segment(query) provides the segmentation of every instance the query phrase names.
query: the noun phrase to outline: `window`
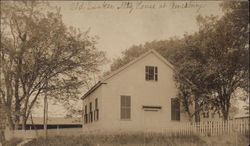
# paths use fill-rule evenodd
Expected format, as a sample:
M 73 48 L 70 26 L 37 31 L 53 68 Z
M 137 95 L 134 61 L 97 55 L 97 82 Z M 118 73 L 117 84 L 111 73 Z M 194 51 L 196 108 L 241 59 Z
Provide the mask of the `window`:
M 90 102 L 89 109 L 89 122 L 92 122 L 93 120 L 92 106 L 92 102 Z
M 98 99 L 96 97 L 95 102 L 95 107 L 94 116 L 94 120 L 98 120 L 99 118 L 99 114 L 98 103 Z
M 155 66 L 146 66 L 145 69 L 145 79 L 148 80 L 152 80 L 157 81 L 158 79 L 158 68 Z
M 180 104 L 179 99 L 175 98 L 171 98 L 171 120 L 181 121 L 180 120 Z
M 121 96 L 121 119 L 123 120 L 130 119 L 131 117 L 131 97 L 129 96 Z
M 84 116 L 84 123 L 88 123 L 88 118 L 87 109 L 87 105 L 85 105 Z

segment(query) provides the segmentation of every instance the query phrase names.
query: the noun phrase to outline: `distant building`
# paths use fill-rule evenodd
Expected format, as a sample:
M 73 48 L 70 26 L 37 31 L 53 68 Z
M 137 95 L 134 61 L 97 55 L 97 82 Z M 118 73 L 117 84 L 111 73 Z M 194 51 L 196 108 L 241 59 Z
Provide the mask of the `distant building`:
M 250 118 L 249 114 L 248 116 L 238 117 L 233 118 L 237 120 L 238 119 L 250 119 Z
M 78 118 L 72 118 L 56 117 L 50 117 L 48 118 L 47 127 L 48 129 L 52 129 L 67 128 L 78 128 L 82 127 L 82 120 Z M 26 124 L 26 127 L 24 127 L 28 130 L 29 129 L 43 129 L 43 117 L 33 117 L 33 121 L 29 118 Z M 21 124 L 20 127 L 21 129 Z
M 233 119 L 237 120 L 246 119 L 250 119 L 250 116 L 248 112 L 248 114 L 246 113 L 239 113 L 233 117 L 235 118 Z
M 168 128 L 177 123 L 182 122 L 187 122 L 189 117 L 182 111 L 180 103 L 176 97 L 178 92 L 174 78 L 173 66 L 164 58 L 154 50 L 150 50 L 136 59 L 112 73 L 100 81 L 85 94 L 82 98 L 83 100 L 84 118 L 83 131 L 108 131 L 112 132 L 123 131 L 143 131 L 147 130 L 152 131 L 157 131 Z M 207 119 L 206 115 L 203 119 Z

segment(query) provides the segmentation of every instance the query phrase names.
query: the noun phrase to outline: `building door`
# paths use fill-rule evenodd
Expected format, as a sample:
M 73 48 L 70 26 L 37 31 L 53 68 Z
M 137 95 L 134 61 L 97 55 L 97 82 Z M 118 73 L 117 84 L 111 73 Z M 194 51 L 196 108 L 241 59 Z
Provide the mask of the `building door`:
M 160 111 L 152 111 L 144 110 L 144 130 L 148 132 L 152 132 L 162 130 L 160 129 L 161 127 L 161 118 Z

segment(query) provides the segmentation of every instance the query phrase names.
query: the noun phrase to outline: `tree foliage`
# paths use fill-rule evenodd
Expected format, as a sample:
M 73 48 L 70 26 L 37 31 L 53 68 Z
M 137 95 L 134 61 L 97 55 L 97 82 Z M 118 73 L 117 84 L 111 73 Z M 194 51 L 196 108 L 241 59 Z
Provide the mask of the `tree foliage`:
M 82 32 L 71 27 L 67 27 L 62 21 L 62 17 L 59 10 L 47 12 L 43 9 L 49 7 L 43 3 L 45 2 L 27 1 L 15 2 L 1 2 L 2 6 L 1 13 L 3 17 L 1 17 L 1 45 L 0 56 L 1 60 L 0 64 L 1 70 L 0 97 L 7 114 L 8 123 L 11 129 L 17 128 L 21 120 L 23 127 L 24 127 L 33 107 L 45 93 L 49 96 L 66 103 L 71 99 L 78 99 L 79 90 L 88 74 L 98 71 L 98 66 L 102 64 L 105 59 L 104 53 L 97 50 L 95 44 L 97 43 L 96 38 L 88 36 L 88 32 Z

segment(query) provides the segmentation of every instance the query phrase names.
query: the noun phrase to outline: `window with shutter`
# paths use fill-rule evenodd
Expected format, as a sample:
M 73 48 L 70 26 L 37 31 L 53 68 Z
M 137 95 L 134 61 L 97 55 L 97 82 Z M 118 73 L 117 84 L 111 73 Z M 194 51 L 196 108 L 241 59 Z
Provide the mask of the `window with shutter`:
M 92 122 L 93 120 L 92 107 L 92 102 L 90 102 L 89 109 L 89 122 Z
M 95 102 L 95 109 L 94 114 L 95 112 L 94 116 L 94 120 L 98 120 L 99 118 L 99 114 L 98 103 L 98 99 L 96 97 Z
M 85 105 L 85 109 L 84 120 L 85 123 L 88 123 L 88 118 L 87 109 L 87 105 Z
M 131 117 L 131 97 L 129 96 L 121 96 L 121 119 L 123 120 L 130 119 Z
M 180 104 L 179 99 L 175 98 L 171 98 L 171 120 L 180 121 Z

